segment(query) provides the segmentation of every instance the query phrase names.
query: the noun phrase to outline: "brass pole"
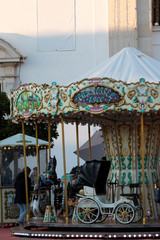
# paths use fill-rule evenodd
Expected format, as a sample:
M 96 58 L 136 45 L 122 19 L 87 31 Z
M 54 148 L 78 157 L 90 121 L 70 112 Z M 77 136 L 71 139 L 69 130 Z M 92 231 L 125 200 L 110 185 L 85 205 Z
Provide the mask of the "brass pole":
M 48 159 L 49 157 L 48 163 L 50 161 L 51 153 L 51 126 L 50 128 L 51 122 L 50 118 L 49 116 L 48 125 L 48 141 L 49 145 L 48 150 L 49 148 L 49 152 Z
M 39 162 L 39 153 L 38 140 L 38 133 L 37 122 L 35 122 L 35 127 L 36 141 L 36 147 L 37 161 L 37 183 L 38 181 L 38 177 L 40 173 Z
M 64 176 L 65 192 L 65 202 L 66 218 L 66 224 L 68 224 L 68 205 L 67 192 L 67 188 L 66 173 L 66 167 L 65 152 L 65 145 L 64 130 L 64 124 L 63 117 L 61 118 L 62 132 L 62 137 L 63 153 L 63 160 L 64 172 Z
M 141 147 L 142 163 L 142 178 L 143 194 L 143 224 L 146 224 L 146 218 L 145 203 L 145 181 L 144 166 L 144 127 L 143 114 L 141 114 Z
M 88 132 L 89 146 L 89 160 L 91 160 L 91 143 L 90 130 L 90 125 L 88 123 Z
M 26 200 L 27 214 L 26 219 L 28 222 L 30 218 L 29 215 L 29 208 L 28 193 L 28 184 L 27 177 L 28 179 L 27 171 L 26 156 L 26 152 L 25 141 L 25 137 L 24 124 L 24 120 L 22 120 L 22 126 L 23 140 L 23 146 L 24 160 L 25 174 L 25 186 L 26 196 Z
M 80 163 L 79 165 L 79 136 L 78 127 L 78 123 L 76 120 L 76 135 L 77 149 L 77 165 L 79 168 Z

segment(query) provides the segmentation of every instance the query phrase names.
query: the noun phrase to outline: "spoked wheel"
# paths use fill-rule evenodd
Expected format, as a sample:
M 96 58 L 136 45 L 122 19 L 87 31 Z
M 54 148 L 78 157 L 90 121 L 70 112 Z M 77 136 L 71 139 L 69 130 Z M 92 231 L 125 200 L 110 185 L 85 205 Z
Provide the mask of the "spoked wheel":
M 115 212 L 115 216 L 117 221 L 123 224 L 128 224 L 132 222 L 135 216 L 135 211 L 133 206 L 127 203 L 121 203 L 116 207 Z
M 106 220 L 106 218 L 109 216 L 105 214 L 105 215 L 100 213 L 98 219 L 97 218 L 96 223 L 101 223 Z
M 143 209 L 141 205 L 137 205 L 139 206 L 134 207 L 135 212 L 135 216 L 133 220 L 134 224 L 135 223 L 139 221 L 143 218 Z
M 85 198 L 87 199 L 82 199 L 77 205 L 76 210 L 76 214 L 79 221 L 83 223 L 93 223 L 97 220 L 99 216 L 99 212 L 100 212 L 98 204 L 93 199 Z

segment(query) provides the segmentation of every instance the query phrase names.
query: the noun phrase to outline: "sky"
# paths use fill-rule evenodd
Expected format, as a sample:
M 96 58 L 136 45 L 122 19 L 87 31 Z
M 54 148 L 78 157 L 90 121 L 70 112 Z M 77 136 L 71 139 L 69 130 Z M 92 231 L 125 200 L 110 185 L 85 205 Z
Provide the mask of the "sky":
M 77 155 L 73 153 L 76 149 L 77 151 L 76 136 L 76 125 L 68 124 L 64 124 L 65 145 L 66 168 L 66 172 L 69 173 L 73 167 L 77 166 Z M 55 156 L 57 160 L 57 169 L 56 167 L 58 177 L 62 177 L 64 175 L 63 160 L 62 140 L 62 137 L 61 124 L 58 125 L 58 129 L 59 136 L 57 140 L 55 140 L 55 144 L 51 151 L 51 156 Z M 79 147 L 85 143 L 87 140 L 88 142 L 88 125 L 84 126 L 79 125 Z M 97 129 L 97 127 L 91 127 L 91 137 L 93 134 Z M 86 162 L 80 158 L 80 165 L 82 165 Z

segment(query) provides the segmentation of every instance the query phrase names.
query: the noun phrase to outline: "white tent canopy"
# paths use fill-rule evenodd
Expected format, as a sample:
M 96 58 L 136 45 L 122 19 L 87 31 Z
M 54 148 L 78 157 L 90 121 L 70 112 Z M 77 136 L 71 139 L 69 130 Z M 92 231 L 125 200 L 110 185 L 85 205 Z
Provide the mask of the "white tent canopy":
M 105 155 L 104 145 L 101 131 L 97 130 L 91 137 L 91 160 L 97 159 L 95 160 L 101 160 Z M 86 141 L 79 149 L 79 157 L 86 161 L 90 160 L 89 159 L 89 141 Z M 74 151 L 75 154 L 77 154 L 77 151 Z
M 9 137 L 0 141 L 0 148 L 6 147 L 10 146 L 9 147 L 15 148 L 13 147 L 23 146 L 23 134 L 16 134 L 16 135 Z M 25 136 L 25 145 L 26 147 L 31 146 L 36 146 L 36 138 L 26 135 Z M 41 146 L 48 146 L 48 142 L 40 139 L 38 139 L 38 145 Z
M 129 83 L 138 82 L 140 78 L 144 78 L 146 81 L 159 83 L 160 79 L 160 62 L 148 56 L 135 48 L 128 47 L 123 49 L 109 59 L 98 65 L 98 66 L 87 73 L 81 76 L 77 79 L 75 80 L 81 80 L 85 78 L 93 78 L 95 77 L 102 78 L 106 77 L 111 78 L 115 80 L 120 80 L 124 82 Z

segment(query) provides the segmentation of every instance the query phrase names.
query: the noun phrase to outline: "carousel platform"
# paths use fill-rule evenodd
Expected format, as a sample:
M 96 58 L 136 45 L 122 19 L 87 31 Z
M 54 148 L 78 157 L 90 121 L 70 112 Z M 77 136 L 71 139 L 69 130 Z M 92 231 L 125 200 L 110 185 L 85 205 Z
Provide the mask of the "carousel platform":
M 118 224 L 113 221 L 103 223 L 99 224 L 74 224 L 70 223 L 66 225 L 64 220 L 58 223 L 43 223 L 39 221 L 35 222 L 29 222 L 23 227 L 15 227 L 11 228 L 11 233 L 15 236 L 29 238 L 35 238 L 66 239 L 148 239 L 160 239 L 160 220 L 147 220 L 145 225 L 143 222 L 127 224 Z

